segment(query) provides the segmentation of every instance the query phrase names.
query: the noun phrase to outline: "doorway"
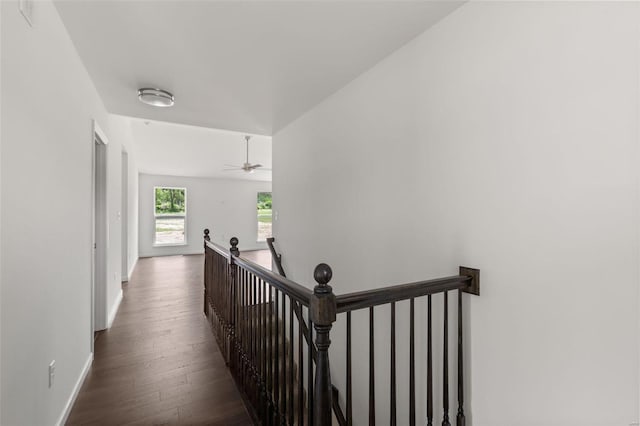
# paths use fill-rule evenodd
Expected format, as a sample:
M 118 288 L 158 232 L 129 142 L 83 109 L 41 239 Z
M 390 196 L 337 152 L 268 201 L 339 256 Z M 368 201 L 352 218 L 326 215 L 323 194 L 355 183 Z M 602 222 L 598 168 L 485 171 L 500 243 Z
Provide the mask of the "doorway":
M 129 176 L 128 171 L 128 154 L 124 149 L 122 152 L 122 175 L 121 182 L 122 186 L 121 191 L 122 196 L 121 203 L 121 246 L 122 260 L 121 267 L 122 274 L 121 282 L 128 282 L 129 277 L 128 228 L 128 180 Z
M 105 135 L 94 121 L 92 144 L 93 158 L 93 195 L 92 206 L 93 216 L 92 233 L 93 237 L 92 246 L 92 299 L 91 304 L 93 313 L 92 318 L 92 338 L 96 331 L 107 329 L 107 314 L 106 310 L 107 290 L 107 255 L 108 243 L 107 200 L 107 140 Z M 93 337 L 92 340 L 92 352 L 93 350 Z

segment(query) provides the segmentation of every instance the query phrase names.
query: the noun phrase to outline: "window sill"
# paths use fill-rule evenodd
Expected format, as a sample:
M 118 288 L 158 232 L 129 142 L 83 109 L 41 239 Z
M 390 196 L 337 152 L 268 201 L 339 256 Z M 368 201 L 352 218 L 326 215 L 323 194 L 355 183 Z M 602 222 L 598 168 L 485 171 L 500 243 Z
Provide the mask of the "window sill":
M 170 244 L 172 243 L 166 244 L 157 244 L 155 243 L 151 246 L 155 248 L 160 247 L 175 247 L 186 246 L 189 244 L 185 243 L 178 243 Z

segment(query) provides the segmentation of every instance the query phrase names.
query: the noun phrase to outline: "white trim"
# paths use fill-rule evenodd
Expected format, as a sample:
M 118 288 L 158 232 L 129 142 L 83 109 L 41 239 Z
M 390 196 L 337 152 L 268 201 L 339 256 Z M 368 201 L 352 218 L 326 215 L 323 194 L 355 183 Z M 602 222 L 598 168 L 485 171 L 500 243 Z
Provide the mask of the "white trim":
M 196 255 L 200 255 L 204 254 L 204 249 L 202 249 L 198 251 L 194 251 L 175 253 L 161 253 L 141 254 L 139 258 L 163 257 L 168 256 L 181 256 Z
M 108 144 L 108 140 L 105 133 L 102 130 L 99 126 L 96 120 L 94 118 L 93 123 L 93 133 L 98 136 L 100 144 L 106 145 Z
M 136 257 L 128 272 L 128 277 L 126 278 L 130 279 L 136 266 L 138 261 L 138 257 Z
M 103 307 L 100 312 L 104 311 L 104 316 L 98 325 L 96 322 L 96 284 L 95 280 L 96 272 L 96 235 L 95 231 L 96 225 L 96 217 L 98 213 L 96 210 L 96 176 L 97 166 L 96 161 L 97 145 L 107 146 L 108 140 L 105 133 L 100 127 L 95 119 L 92 119 L 91 134 L 91 206 L 90 253 L 91 261 L 90 265 L 91 269 L 91 285 L 90 306 L 91 312 L 90 331 L 89 335 L 91 352 L 93 353 L 94 347 L 94 333 L 97 327 L 103 327 L 106 319 L 106 284 L 109 281 L 105 275 L 104 284 L 105 288 L 101 290 L 98 300 Z M 109 232 L 108 231 L 108 198 L 106 194 L 106 190 L 108 169 L 108 160 L 106 148 L 104 153 L 105 181 L 104 209 L 105 231 L 105 240 L 103 249 L 105 254 L 104 262 L 105 274 L 106 275 Z
M 120 288 L 120 290 L 117 295 L 116 300 L 109 313 L 107 323 L 107 328 L 111 328 L 112 325 L 117 313 L 121 303 L 123 299 L 123 292 Z
M 56 423 L 56 426 L 63 426 L 67 420 L 81 388 L 84 382 L 92 364 L 93 358 L 93 353 L 90 353 L 87 359 L 79 377 L 76 383 L 61 415 L 59 419 Z
M 175 247 L 188 246 L 188 244 L 186 243 L 171 243 L 161 244 L 155 243 L 151 245 L 153 248 L 166 247 Z

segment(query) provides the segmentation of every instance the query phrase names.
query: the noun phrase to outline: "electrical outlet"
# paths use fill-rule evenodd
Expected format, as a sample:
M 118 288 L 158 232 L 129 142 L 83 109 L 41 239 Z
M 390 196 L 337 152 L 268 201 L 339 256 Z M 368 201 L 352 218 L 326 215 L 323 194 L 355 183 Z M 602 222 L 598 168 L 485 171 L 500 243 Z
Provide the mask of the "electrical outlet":
M 19 8 L 20 12 L 29 25 L 29 26 L 33 27 L 33 0 L 20 0 L 19 3 Z
M 55 377 L 55 360 L 53 360 L 49 365 L 49 388 L 51 388 L 53 386 Z

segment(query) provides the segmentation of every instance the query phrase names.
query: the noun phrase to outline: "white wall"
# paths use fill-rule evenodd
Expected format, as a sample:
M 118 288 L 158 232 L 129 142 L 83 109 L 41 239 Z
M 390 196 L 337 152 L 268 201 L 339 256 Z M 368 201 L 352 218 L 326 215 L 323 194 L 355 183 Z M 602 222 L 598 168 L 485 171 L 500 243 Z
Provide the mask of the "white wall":
M 127 152 L 128 158 L 128 189 L 127 194 L 128 198 L 127 207 L 128 226 L 127 241 L 128 253 L 127 266 L 127 270 L 122 272 L 122 276 L 130 276 L 137 261 L 138 256 L 138 171 L 136 153 L 134 146 L 134 138 L 131 126 L 131 122 L 128 118 L 116 115 L 110 115 L 112 126 L 116 129 L 123 129 L 120 138 L 123 149 Z M 122 208 L 122 201 L 120 201 L 120 207 Z
M 2 154 L 2 104 L 0 100 L 0 224 L 1 224 L 2 200 L 2 182 L 1 178 L 2 174 L 1 169 L 2 162 L 1 158 Z M 0 318 L 2 318 L 2 266 L 1 268 L 3 258 L 2 253 L 2 246 L 1 241 L 2 237 L 1 226 L 0 227 Z M 0 99 L 2 98 L 2 32 L 0 28 Z M 2 383 L 2 329 L 0 326 L 0 384 Z M 0 422 L 2 418 L 2 407 L 3 403 L 2 394 L 2 386 L 0 385 Z M 0 7 L 0 26 L 2 21 L 2 7 Z
M 92 119 L 96 119 L 109 138 L 108 158 L 109 278 L 108 296 L 111 303 L 117 300 L 120 281 L 120 224 L 117 217 L 119 209 L 120 154 L 126 129 L 111 121 L 51 1 L 34 2 L 34 28 L 29 27 L 19 14 L 17 1 L 3 1 L 1 5 L 2 80 L 1 215 L 1 322 L 2 425 L 48 425 L 61 421 L 90 357 L 91 343 L 90 269 L 91 253 L 91 199 Z M 48 389 L 48 363 L 56 359 L 55 385 Z
M 264 182 L 151 175 L 139 174 L 139 253 L 141 257 L 183 254 L 203 253 L 203 229 L 210 228 L 212 241 L 227 247 L 231 237 L 238 237 L 240 250 L 251 250 L 266 247 L 266 243 L 257 243 L 257 213 L 256 208 L 257 192 L 271 192 L 271 182 Z M 186 230 L 187 244 L 182 246 L 153 246 L 154 238 L 154 187 L 187 187 L 187 217 Z
M 459 264 L 481 268 L 482 296 L 468 300 L 467 414 L 474 426 L 543 426 L 625 425 L 638 420 L 638 96 L 638 3 L 580 3 L 470 2 L 273 136 L 274 206 L 280 217 L 273 226 L 288 276 L 310 285 L 314 265 L 326 260 L 334 269 L 333 287 L 337 294 L 401 282 L 454 274 Z M 379 309 L 377 393 L 380 402 L 388 385 L 388 313 Z M 355 363 L 356 378 L 354 409 L 360 424 L 366 424 L 366 363 Z M 339 323 L 332 337 L 332 372 L 338 384 L 343 380 L 344 341 Z M 403 305 L 399 311 L 399 365 L 407 367 L 406 310 Z M 399 369 L 399 424 L 407 424 L 406 368 Z M 367 338 L 355 333 L 356 360 L 367 356 Z M 424 418 L 424 374 L 418 385 L 419 418 Z M 378 403 L 378 417 L 387 420 L 388 403 Z M 417 360 L 424 360 L 424 339 L 419 339 Z

